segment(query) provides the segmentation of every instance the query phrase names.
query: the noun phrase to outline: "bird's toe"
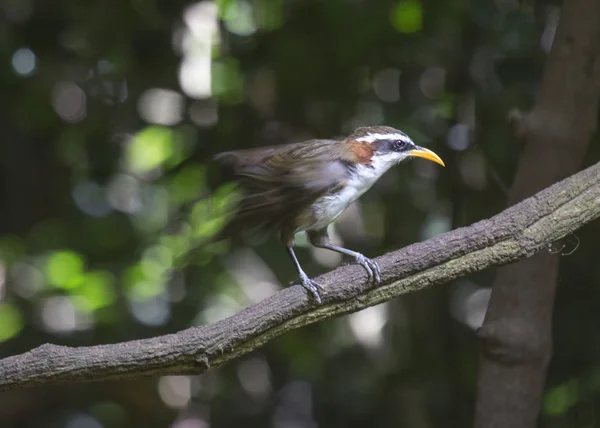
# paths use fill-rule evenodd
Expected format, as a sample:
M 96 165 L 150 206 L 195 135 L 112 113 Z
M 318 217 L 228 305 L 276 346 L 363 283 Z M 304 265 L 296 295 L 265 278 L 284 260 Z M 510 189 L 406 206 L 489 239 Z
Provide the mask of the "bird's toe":
M 381 276 L 379 267 L 377 263 L 361 254 L 355 259 L 357 263 L 364 267 L 367 272 L 369 282 L 379 283 L 381 280 Z
M 317 282 L 311 279 L 306 275 L 300 275 L 300 283 L 315 299 L 321 305 L 322 301 L 320 292 L 324 290 L 323 286 Z
M 374 279 L 375 283 L 380 283 L 381 281 L 381 274 L 379 266 L 375 261 L 371 260 L 370 260 L 374 274 Z

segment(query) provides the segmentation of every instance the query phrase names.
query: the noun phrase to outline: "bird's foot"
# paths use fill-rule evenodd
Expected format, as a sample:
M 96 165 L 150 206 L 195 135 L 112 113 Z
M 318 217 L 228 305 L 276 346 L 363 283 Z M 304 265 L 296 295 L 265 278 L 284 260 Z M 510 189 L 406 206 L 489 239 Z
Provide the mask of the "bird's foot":
M 373 283 L 377 284 L 381 281 L 381 277 L 380 270 L 378 264 L 374 261 L 359 253 L 356 257 L 356 263 L 364 267 L 367 272 L 369 282 L 373 282 Z
M 318 304 L 321 304 L 322 302 L 320 291 L 324 291 L 324 287 L 317 282 L 309 278 L 306 274 L 302 273 L 299 280 L 301 285 L 314 297 Z

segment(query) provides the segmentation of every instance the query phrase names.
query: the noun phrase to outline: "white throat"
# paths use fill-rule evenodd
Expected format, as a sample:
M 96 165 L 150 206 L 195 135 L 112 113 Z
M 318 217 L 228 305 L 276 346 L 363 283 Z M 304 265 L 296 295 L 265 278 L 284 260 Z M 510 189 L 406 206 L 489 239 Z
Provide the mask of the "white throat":
M 312 209 L 318 221 L 306 230 L 318 230 L 323 228 L 333 221 L 351 204 L 361 196 L 388 170 L 394 165 L 406 158 L 408 154 L 392 152 L 382 155 L 376 155 L 372 157 L 370 165 L 357 164 L 356 169 L 352 174 L 345 187 L 338 193 L 322 197 L 313 204 Z
M 356 189 L 359 197 L 365 192 L 385 173 L 393 166 L 405 159 L 409 155 L 406 153 L 391 152 L 380 155 L 375 155 L 372 157 L 370 165 L 357 164 L 356 171 L 352 176 L 348 183 L 347 187 Z

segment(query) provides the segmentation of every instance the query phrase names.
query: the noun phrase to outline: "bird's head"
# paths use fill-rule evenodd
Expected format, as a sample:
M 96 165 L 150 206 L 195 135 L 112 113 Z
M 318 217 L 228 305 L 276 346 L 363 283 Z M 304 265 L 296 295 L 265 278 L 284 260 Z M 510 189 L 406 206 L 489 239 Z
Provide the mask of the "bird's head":
M 381 126 L 359 127 L 349 138 L 350 142 L 355 142 L 359 145 L 368 145 L 372 154 L 371 161 L 388 167 L 398 163 L 410 157 L 420 157 L 437 163 L 445 167 L 445 165 L 441 158 L 431 150 L 416 145 L 409 136 L 401 131 L 391 127 Z

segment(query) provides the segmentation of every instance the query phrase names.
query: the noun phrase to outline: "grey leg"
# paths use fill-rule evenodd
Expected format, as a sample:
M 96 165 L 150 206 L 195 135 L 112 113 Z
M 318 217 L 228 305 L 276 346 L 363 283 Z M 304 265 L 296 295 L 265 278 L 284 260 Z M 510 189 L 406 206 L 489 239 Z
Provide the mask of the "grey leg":
M 282 241 L 286 247 L 287 251 L 295 266 L 299 276 L 300 283 L 315 299 L 320 305 L 322 302 L 320 291 L 324 291 L 324 288 L 317 282 L 309 278 L 307 274 L 303 270 L 297 258 L 293 249 L 294 242 L 293 235 L 289 238 L 285 240 L 282 234 Z
M 342 247 L 336 246 L 330 243 L 328 234 L 326 229 L 315 231 L 311 231 L 307 232 L 311 244 L 319 248 L 323 248 L 353 257 L 356 263 L 364 267 L 367 272 L 369 280 L 377 284 L 381 281 L 380 269 L 377 263 L 360 253 Z

